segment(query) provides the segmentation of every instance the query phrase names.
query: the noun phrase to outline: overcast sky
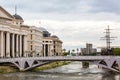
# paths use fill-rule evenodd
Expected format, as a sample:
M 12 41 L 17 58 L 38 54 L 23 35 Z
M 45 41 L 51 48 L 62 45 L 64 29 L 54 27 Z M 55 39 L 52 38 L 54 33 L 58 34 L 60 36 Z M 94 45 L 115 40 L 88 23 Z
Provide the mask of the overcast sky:
M 98 47 L 105 46 L 105 41 L 100 40 L 100 37 L 102 37 L 106 34 L 103 33 L 105 28 L 109 25 L 111 29 L 114 29 L 111 31 L 113 36 L 117 36 L 118 38 L 115 39 L 112 43 L 113 46 L 119 46 L 120 44 L 120 5 L 119 0 L 0 0 L 0 5 L 3 7 L 12 14 L 14 14 L 15 13 L 14 8 L 16 4 L 17 6 L 17 14 L 21 15 L 23 18 L 25 22 L 25 24 L 32 25 L 39 27 L 41 26 L 47 29 L 50 33 L 58 36 L 63 42 L 63 48 L 71 49 L 82 48 L 80 47 L 85 47 L 86 43 L 91 43 L 95 46 L 93 47 Z

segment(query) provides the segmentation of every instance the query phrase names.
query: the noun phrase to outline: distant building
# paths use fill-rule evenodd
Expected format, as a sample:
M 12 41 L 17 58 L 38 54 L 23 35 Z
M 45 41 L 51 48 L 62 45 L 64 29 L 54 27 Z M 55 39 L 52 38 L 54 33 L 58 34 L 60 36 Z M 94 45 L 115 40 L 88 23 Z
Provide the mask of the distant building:
M 86 54 L 86 48 L 81 48 L 81 55 Z
M 86 48 L 81 48 L 81 54 L 84 55 L 85 53 L 85 55 L 94 53 L 98 52 L 96 51 L 98 50 L 92 47 L 92 44 L 86 43 Z
M 62 55 L 62 42 L 56 35 L 52 35 L 51 37 L 51 35 L 46 29 L 42 28 L 41 29 L 43 32 L 43 51 L 42 49 L 43 55 L 41 56 L 53 56 Z
M 97 49 L 93 48 L 91 52 L 92 53 L 96 53 L 97 51 Z
M 29 30 L 28 39 L 28 49 L 30 50 L 28 50 L 30 54 L 27 56 L 42 56 L 42 46 L 43 34 L 41 30 L 39 28 L 34 26 L 30 26 Z
M 92 44 L 88 43 L 86 43 L 86 54 L 88 54 L 92 53 L 93 49 L 92 51 Z

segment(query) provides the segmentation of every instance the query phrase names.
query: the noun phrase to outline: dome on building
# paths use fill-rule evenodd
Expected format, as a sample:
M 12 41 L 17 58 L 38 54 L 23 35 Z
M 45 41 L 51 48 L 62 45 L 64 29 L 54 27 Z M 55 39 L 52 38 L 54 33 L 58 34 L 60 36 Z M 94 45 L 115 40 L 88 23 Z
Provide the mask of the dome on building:
M 54 35 L 50 36 L 53 38 L 58 38 L 58 36 Z
M 47 31 L 43 31 L 43 37 L 50 37 L 51 34 Z
M 49 32 L 47 31 L 43 31 L 44 34 L 49 34 Z
M 43 27 L 39 27 L 39 28 L 43 33 L 43 37 L 50 37 L 51 34 L 44 28 Z
M 20 15 L 14 14 L 16 15 L 12 15 L 16 18 L 15 19 L 19 20 L 23 20 L 23 19 Z
M 42 31 L 47 31 L 45 28 L 41 27 L 38 28 Z

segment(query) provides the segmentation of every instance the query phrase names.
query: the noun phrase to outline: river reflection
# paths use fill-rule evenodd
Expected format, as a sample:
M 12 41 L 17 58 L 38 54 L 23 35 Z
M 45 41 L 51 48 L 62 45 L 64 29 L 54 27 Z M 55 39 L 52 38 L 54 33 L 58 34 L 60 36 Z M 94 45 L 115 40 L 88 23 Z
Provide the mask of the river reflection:
M 79 62 L 73 62 L 67 65 L 63 66 L 53 69 L 46 70 L 42 72 L 38 71 L 39 72 L 18 72 L 14 73 L 0 74 L 0 80 L 120 80 L 120 75 L 118 74 L 114 74 L 110 72 L 107 71 L 109 70 L 98 69 L 97 66 L 93 65 L 91 65 L 89 69 L 84 69 L 81 67 L 81 63 Z

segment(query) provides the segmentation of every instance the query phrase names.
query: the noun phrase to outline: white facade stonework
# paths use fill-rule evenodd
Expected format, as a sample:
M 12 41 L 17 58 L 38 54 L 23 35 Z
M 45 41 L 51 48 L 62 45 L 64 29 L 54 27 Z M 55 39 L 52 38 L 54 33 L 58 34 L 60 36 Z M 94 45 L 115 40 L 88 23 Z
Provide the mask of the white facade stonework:
M 24 21 L 20 20 L 19 21 L 21 24 L 19 25 L 13 23 L 16 23 L 18 20 L 17 19 L 5 10 L 0 6 L 0 57 L 21 57 L 19 56 L 25 57 L 25 54 L 27 53 L 25 53 L 27 49 L 27 46 L 26 49 L 25 50 L 23 46 L 26 46 L 25 43 L 28 41 L 24 40 L 27 36 L 28 32 L 27 30 L 26 30 L 22 27 L 22 22 Z
M 62 42 L 58 37 L 54 37 L 50 36 L 51 37 L 43 37 L 43 56 L 58 56 L 62 55 Z
M 28 56 L 34 56 L 34 57 L 38 56 L 42 56 L 42 44 L 43 36 L 42 32 L 39 28 L 34 26 L 30 26 L 29 30 L 28 39 L 28 48 L 30 52 L 30 55 Z
M 53 56 L 62 55 L 62 41 L 56 36 L 49 36 L 52 35 L 47 32 L 45 32 L 44 31 L 44 29 L 33 26 L 23 25 L 24 20 L 23 19 L 22 17 L 15 13 L 16 14 L 12 15 L 0 6 L 0 56 L 1 58 L 8 57 L 29 57 L 46 56 Z M 43 31 L 44 33 L 43 35 Z
M 62 55 L 62 43 L 63 43 L 56 35 L 52 35 L 51 37 L 51 33 L 48 32 L 45 28 L 41 27 L 40 26 L 40 30 L 42 30 L 43 34 L 43 38 L 42 51 L 42 56 L 58 56 Z

